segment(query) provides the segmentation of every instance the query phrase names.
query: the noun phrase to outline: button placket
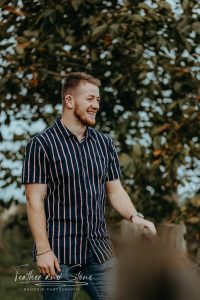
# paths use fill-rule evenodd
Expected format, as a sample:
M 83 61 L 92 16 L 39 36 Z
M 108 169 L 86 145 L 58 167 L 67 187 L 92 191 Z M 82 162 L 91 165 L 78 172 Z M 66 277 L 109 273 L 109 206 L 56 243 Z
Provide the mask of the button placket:
M 82 156 L 82 152 L 80 148 L 81 146 L 81 144 L 79 144 L 78 147 L 79 154 L 81 165 L 81 169 L 83 170 L 81 170 L 84 182 L 85 185 L 87 185 L 86 180 L 86 175 L 85 174 L 83 161 Z
M 85 184 L 85 189 L 87 189 L 87 181 L 86 177 L 85 173 L 86 174 L 84 170 L 84 166 L 82 154 L 83 151 L 82 146 L 83 148 L 82 143 L 77 143 L 78 147 L 79 156 L 79 160 L 81 164 L 81 172 L 83 180 L 84 186 Z M 87 222 L 87 236 L 89 231 L 89 227 L 88 223 L 89 225 L 88 214 L 89 214 L 87 205 L 84 207 L 86 208 Z M 82 148 L 82 152 L 81 150 Z

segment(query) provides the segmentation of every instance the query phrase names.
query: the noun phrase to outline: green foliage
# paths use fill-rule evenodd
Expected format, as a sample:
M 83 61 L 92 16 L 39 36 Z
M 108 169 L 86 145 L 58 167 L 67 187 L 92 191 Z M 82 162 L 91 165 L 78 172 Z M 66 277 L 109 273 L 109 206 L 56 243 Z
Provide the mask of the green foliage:
M 102 80 L 102 104 L 98 119 L 98 129 L 114 135 L 118 145 L 123 172 L 123 181 L 138 209 L 142 209 L 147 215 L 159 221 L 165 218 L 176 221 L 181 213 L 176 189 L 182 182 L 177 173 L 180 166 L 186 164 L 187 157 L 191 158 L 188 168 L 195 169 L 195 161 L 200 158 L 199 143 L 200 118 L 199 107 L 199 33 L 200 24 L 197 12 L 198 1 L 176 1 L 180 8 L 175 13 L 167 1 L 144 1 L 119 1 L 85 1 L 79 0 L 54 2 L 38 0 L 34 1 L 25 0 L 20 2 L 14 1 L 1 1 L 1 58 L 3 62 L 0 72 L 2 81 L 0 85 L 2 108 L 5 113 L 5 124 L 9 125 L 12 117 L 24 119 L 31 127 L 34 120 L 43 119 L 47 126 L 53 122 L 58 112 L 56 105 L 61 102 L 60 95 L 60 83 L 66 71 L 85 71 L 93 74 Z M 9 185 L 14 181 L 20 182 L 20 178 L 12 175 L 11 169 L 3 168 L 8 180 L 5 185 Z M 22 159 L 23 148 L 17 153 L 3 151 L 4 156 L 16 160 Z M 14 141 L 21 141 L 25 144 L 31 130 L 26 130 L 23 134 L 14 136 Z M 19 116 L 26 106 L 30 113 Z M 53 110 L 47 114 L 46 107 L 48 103 Z

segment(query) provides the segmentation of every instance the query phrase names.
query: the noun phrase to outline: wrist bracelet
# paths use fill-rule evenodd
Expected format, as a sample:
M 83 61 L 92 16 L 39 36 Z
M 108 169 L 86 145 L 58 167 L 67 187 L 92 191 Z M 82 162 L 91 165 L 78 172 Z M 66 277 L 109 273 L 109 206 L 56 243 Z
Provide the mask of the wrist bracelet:
M 132 218 L 136 216 L 141 218 L 144 219 L 144 216 L 140 213 L 136 211 L 137 212 L 135 212 L 132 214 L 131 215 L 129 219 L 130 219 L 131 222 L 132 220 Z
M 47 253 L 52 251 L 52 249 L 50 249 L 46 251 L 41 253 L 37 253 L 36 256 L 39 256 Z

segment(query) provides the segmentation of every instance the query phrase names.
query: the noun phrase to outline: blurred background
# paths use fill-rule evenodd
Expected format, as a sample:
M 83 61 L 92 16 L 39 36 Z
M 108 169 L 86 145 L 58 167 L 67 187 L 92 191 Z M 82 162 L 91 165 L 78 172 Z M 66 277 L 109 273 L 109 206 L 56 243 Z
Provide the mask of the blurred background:
M 96 129 L 111 135 L 117 148 L 123 175 L 122 182 L 137 209 L 157 224 L 164 223 L 184 224 L 186 231 L 185 235 L 188 253 L 193 261 L 200 264 L 200 80 L 200 8 L 198 0 L 135 1 L 63 0 L 59 1 L 27 0 L 12 1 L 0 0 L 0 96 L 1 104 L 0 159 L 1 163 L 0 200 L 0 274 L 2 278 L 0 284 L 2 299 L 41 299 L 36 291 L 24 292 L 22 287 L 15 279 L 15 266 L 29 264 L 34 268 L 31 254 L 32 240 L 27 221 L 24 188 L 21 184 L 22 161 L 26 144 L 30 138 L 52 124 L 57 116 L 61 115 L 61 99 L 60 94 L 61 84 L 66 72 L 79 71 L 90 73 L 102 81 L 101 96 L 101 106 L 98 115 Z M 110 227 L 119 223 L 121 219 L 108 205 L 107 210 L 107 220 Z M 88 299 L 82 295 L 76 299 Z

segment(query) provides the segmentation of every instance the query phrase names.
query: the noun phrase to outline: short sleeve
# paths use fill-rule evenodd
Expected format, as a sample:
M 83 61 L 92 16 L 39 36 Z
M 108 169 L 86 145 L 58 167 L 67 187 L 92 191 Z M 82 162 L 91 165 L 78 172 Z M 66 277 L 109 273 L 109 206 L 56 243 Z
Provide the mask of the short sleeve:
M 121 172 L 119 164 L 119 160 L 117 152 L 112 140 L 110 139 L 109 157 L 108 172 L 107 171 L 106 181 L 111 181 L 119 179 L 121 176 Z
M 23 184 L 30 183 L 48 183 L 49 173 L 49 163 L 46 155 L 39 142 L 34 138 L 27 144 L 25 151 L 22 170 L 22 182 Z

